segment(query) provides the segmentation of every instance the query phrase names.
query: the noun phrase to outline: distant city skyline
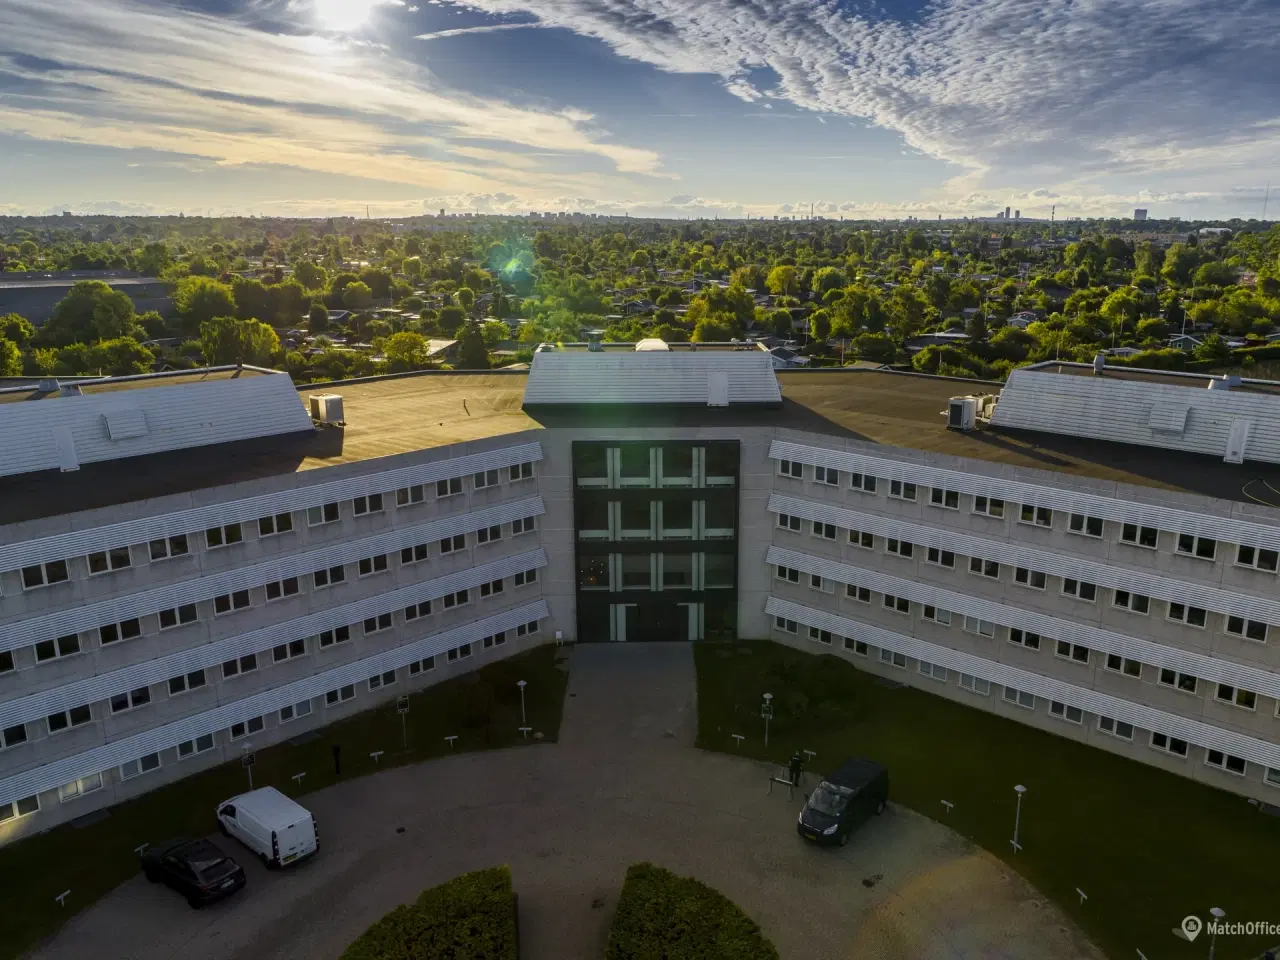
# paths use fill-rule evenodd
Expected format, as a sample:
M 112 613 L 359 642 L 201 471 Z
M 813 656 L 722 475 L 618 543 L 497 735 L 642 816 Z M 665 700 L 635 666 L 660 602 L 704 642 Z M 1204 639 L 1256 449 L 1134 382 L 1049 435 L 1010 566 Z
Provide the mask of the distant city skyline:
M 742 4 L 731 0 L 367 0 L 6 0 L 0 8 L 0 214 L 86 213 L 323 216 L 404 216 L 446 211 L 523 214 L 536 210 L 675 217 L 807 216 L 810 211 L 833 219 L 990 217 L 1008 207 L 1031 219 L 1101 216 L 1200 219 L 1261 217 L 1268 184 L 1280 180 L 1280 8 L 1255 0 L 1222 8 L 1203 0 L 1083 4 L 1062 0 L 904 0 Z

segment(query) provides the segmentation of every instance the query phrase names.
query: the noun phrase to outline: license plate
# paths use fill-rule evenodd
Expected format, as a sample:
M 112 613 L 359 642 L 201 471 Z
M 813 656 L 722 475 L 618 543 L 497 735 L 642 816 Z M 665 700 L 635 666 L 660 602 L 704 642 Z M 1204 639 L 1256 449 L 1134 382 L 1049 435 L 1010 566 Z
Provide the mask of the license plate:
M 288 855 L 283 859 L 282 863 L 288 863 L 296 859 L 297 855 L 296 852 Z
M 222 889 L 226 889 L 234 886 L 235 881 L 234 878 L 229 878 L 221 882 L 220 887 Z
M 808 838 L 814 840 L 818 839 L 818 834 L 812 832 L 806 831 L 804 835 Z

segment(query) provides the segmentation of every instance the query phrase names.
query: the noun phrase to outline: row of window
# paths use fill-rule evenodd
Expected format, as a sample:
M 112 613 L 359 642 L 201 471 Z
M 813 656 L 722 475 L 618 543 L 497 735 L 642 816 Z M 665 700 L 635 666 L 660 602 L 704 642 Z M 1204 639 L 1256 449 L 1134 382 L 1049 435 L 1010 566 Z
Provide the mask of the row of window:
M 85 558 L 89 577 L 133 567 L 136 549 L 150 563 L 189 555 L 195 547 L 195 534 L 184 533 L 152 540 L 144 544 L 117 547 L 88 554 Z M 69 559 L 57 559 L 25 567 L 20 570 L 23 588 L 28 591 L 70 580 Z M 209 527 L 203 533 L 206 550 L 214 550 L 243 542 L 245 538 L 245 527 L 254 524 L 250 521 Z M 262 516 L 256 521 L 258 537 L 262 539 L 294 531 L 294 516 L 290 511 Z M 352 515 L 358 517 L 383 513 L 391 497 L 381 492 L 354 497 L 350 502 Z M 339 522 L 342 515 L 341 503 L 336 501 L 307 508 L 305 514 L 308 527 L 316 527 Z M 397 508 L 424 502 L 431 485 L 420 484 L 397 489 L 394 494 Z M 435 498 L 442 499 L 463 494 L 463 478 L 456 477 L 437 481 L 434 485 Z M 473 490 L 487 489 L 500 484 L 500 470 L 495 469 L 475 473 L 472 477 Z M 514 482 L 533 478 L 533 462 L 525 462 L 506 468 L 507 480 Z
M 901 480 L 886 480 L 868 474 L 850 473 L 848 488 L 870 493 L 886 488 L 890 498 L 916 502 L 924 489 L 928 491 L 928 503 L 933 506 L 957 511 L 961 509 L 961 492 L 940 487 L 928 487 Z M 1046 528 L 1054 527 L 1055 511 L 1034 505 L 1010 503 L 998 498 L 971 495 L 971 512 L 1002 520 L 1009 514 L 1015 515 L 1019 523 Z M 1175 537 L 1173 545 L 1176 554 L 1211 561 L 1217 560 L 1219 553 L 1219 540 L 1172 530 Z M 1244 545 L 1235 545 L 1235 565 L 1273 573 L 1280 569 L 1280 551 Z M 1157 527 L 1125 522 L 1117 524 L 1119 541 L 1126 544 L 1156 550 L 1158 546 L 1160 531 Z M 1104 538 L 1105 524 L 1102 518 L 1084 514 L 1067 512 L 1066 532 L 1096 539 Z M 841 487 L 840 472 L 833 468 L 816 466 L 812 472 L 816 484 Z M 779 460 L 779 475 L 803 480 L 806 466 L 798 461 Z

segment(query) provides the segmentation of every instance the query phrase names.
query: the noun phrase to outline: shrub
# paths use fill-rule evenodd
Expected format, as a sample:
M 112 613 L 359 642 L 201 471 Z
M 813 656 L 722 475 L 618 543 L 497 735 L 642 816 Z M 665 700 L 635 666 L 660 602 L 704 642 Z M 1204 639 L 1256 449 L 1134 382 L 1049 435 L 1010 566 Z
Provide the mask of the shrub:
M 610 933 L 605 960 L 647 960 L 664 957 L 686 960 L 778 960 L 779 954 L 753 921 L 733 903 L 713 889 L 694 879 L 679 877 L 667 870 L 648 863 L 639 863 L 629 867 Z
M 468 873 L 423 892 L 414 904 L 398 906 L 351 943 L 341 956 L 341 960 L 515 960 L 517 953 L 516 910 L 509 869 L 505 866 Z

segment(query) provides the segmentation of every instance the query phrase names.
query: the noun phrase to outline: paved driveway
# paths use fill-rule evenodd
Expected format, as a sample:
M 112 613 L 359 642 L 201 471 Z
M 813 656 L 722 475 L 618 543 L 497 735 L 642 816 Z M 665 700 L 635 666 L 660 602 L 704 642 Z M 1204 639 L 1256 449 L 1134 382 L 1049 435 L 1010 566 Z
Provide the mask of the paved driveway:
M 323 852 L 295 869 L 269 873 L 245 854 L 249 888 L 229 902 L 194 912 L 174 893 L 136 878 L 72 920 L 54 941 L 32 955 L 38 958 L 284 960 L 335 958 L 359 932 L 398 903 L 412 900 L 421 889 L 473 869 L 507 862 L 520 895 L 523 956 L 528 960 L 599 960 L 626 865 L 644 858 L 706 881 L 739 903 L 760 923 L 785 958 L 905 960 L 1098 960 L 1102 955 L 1082 940 L 1060 913 L 1004 866 L 935 822 L 893 806 L 842 849 L 820 850 L 801 843 L 793 831 L 799 801 L 788 801 L 784 789 L 767 792 L 765 766 L 692 748 L 696 719 L 692 655 L 688 644 L 582 646 L 575 649 L 561 743 L 454 757 L 388 771 L 326 789 L 303 799 L 321 823 Z

